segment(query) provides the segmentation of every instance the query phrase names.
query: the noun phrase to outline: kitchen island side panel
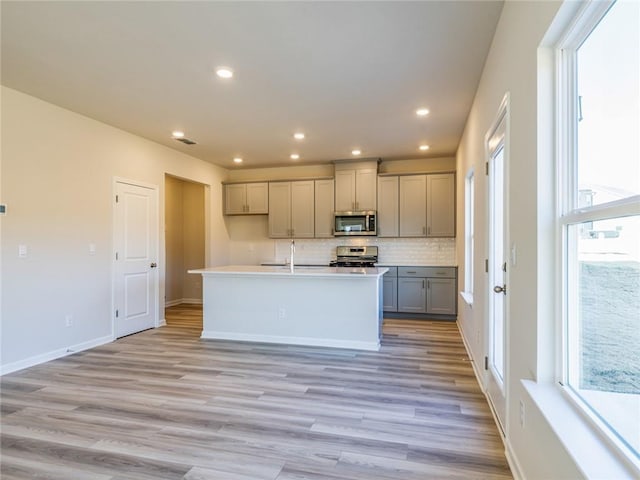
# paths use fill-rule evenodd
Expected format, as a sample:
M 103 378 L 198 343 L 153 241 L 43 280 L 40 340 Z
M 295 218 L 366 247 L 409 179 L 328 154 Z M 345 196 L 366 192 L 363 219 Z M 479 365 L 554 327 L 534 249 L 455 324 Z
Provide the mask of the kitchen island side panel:
M 338 275 L 334 277 L 241 275 L 208 275 L 203 275 L 204 319 L 202 338 L 208 338 L 277 343 L 312 345 L 369 350 L 378 350 L 381 327 L 381 276 Z

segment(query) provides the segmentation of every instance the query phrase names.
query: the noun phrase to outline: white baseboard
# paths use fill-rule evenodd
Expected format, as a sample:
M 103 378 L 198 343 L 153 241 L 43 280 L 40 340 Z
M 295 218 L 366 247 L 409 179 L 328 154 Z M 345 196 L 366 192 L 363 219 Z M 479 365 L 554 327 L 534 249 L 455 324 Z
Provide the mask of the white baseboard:
M 182 304 L 201 304 L 203 303 L 202 299 L 190 298 L 184 298 L 180 299 L 168 301 L 165 301 L 165 307 L 169 307 L 176 306 Z
M 461 328 L 459 322 L 456 322 L 460 335 L 463 341 L 464 346 L 468 356 L 471 362 L 472 367 L 478 383 L 482 392 L 486 395 L 484 386 L 482 372 L 477 369 L 481 367 L 479 367 L 478 362 L 476 362 L 472 354 L 472 350 L 469 346 L 467 339 L 464 334 L 464 332 Z
M 161 327 L 166 326 L 166 320 L 167 319 L 163 318 L 158 321 L 158 327 Z
M 192 298 L 183 298 L 181 303 L 186 304 L 202 304 L 203 302 L 203 300 L 202 299 Z
M 85 342 L 31 357 L 26 359 L 0 366 L 0 376 L 18 371 L 27 368 L 60 358 L 88 349 L 112 342 L 114 339 L 112 335 L 108 335 Z
M 301 337 L 295 337 L 267 335 L 245 334 L 229 332 L 209 331 L 203 331 L 201 335 L 202 339 L 213 339 L 251 342 L 268 343 L 325 347 L 351 349 L 373 351 L 378 351 L 380 347 L 380 342 L 351 341 L 319 338 Z
M 497 428 L 500 433 L 502 432 L 499 421 L 490 401 L 489 400 L 483 381 L 482 371 L 478 369 L 481 368 L 478 363 L 474 359 L 466 337 L 458 322 L 456 322 L 461 337 L 468 356 L 471 360 L 472 367 L 478 383 L 482 392 L 485 397 Z M 501 434 L 500 436 L 505 447 L 505 456 L 515 480 L 523 480 L 524 478 L 520 465 L 508 439 L 505 434 Z
M 524 476 L 520 465 L 509 441 L 505 439 L 505 455 L 513 476 L 515 480 L 524 480 Z

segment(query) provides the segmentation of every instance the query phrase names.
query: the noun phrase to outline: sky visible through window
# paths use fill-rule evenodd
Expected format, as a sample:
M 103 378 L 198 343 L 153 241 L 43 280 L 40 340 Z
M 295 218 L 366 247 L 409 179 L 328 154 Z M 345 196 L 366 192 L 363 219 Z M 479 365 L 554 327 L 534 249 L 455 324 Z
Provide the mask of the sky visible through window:
M 570 340 L 573 334 L 579 340 L 569 349 L 570 383 L 587 403 L 637 455 L 640 450 L 640 311 L 640 217 L 636 215 L 622 216 L 618 213 L 602 220 L 582 222 L 569 227 L 570 236 L 577 244 L 568 244 L 569 252 L 577 250 L 577 272 L 569 270 L 569 286 L 575 297 L 568 300 L 577 307 L 570 317 Z M 618 0 L 577 51 L 577 92 L 579 103 L 577 172 L 578 182 L 578 207 L 607 204 L 640 195 L 640 1 Z M 576 289 L 571 288 L 572 278 L 577 281 Z

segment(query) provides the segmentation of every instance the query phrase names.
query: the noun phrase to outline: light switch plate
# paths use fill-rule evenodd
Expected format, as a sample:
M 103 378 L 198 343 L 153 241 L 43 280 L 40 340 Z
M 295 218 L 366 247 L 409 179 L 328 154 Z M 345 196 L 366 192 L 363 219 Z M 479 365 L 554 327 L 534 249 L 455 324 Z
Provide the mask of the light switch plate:
M 19 245 L 18 250 L 18 254 L 19 258 L 23 258 L 27 257 L 28 253 L 28 250 L 27 245 Z

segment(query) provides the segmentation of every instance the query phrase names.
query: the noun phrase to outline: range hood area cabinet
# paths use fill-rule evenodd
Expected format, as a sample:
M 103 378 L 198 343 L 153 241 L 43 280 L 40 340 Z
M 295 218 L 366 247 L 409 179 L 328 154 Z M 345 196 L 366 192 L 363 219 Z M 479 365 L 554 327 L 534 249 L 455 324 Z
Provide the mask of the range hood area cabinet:
M 375 210 L 377 203 L 376 183 L 377 175 L 377 161 L 363 161 L 365 162 L 345 163 L 336 163 L 335 168 L 335 211 L 358 211 Z
M 277 182 L 269 182 L 269 206 L 268 229 L 270 238 L 314 238 L 315 189 L 313 180 L 307 181 Z
M 334 238 L 334 179 L 326 179 L 324 180 L 315 180 L 315 238 Z
M 378 236 L 387 237 L 455 237 L 455 174 L 450 172 L 445 174 L 432 174 L 389 176 L 380 176 L 378 182 L 378 223 L 379 227 Z
M 378 237 L 399 237 L 399 176 L 378 176 L 377 209 L 377 230 Z
M 256 182 L 252 183 L 230 184 L 224 185 L 224 214 L 227 215 L 268 214 L 268 182 Z

